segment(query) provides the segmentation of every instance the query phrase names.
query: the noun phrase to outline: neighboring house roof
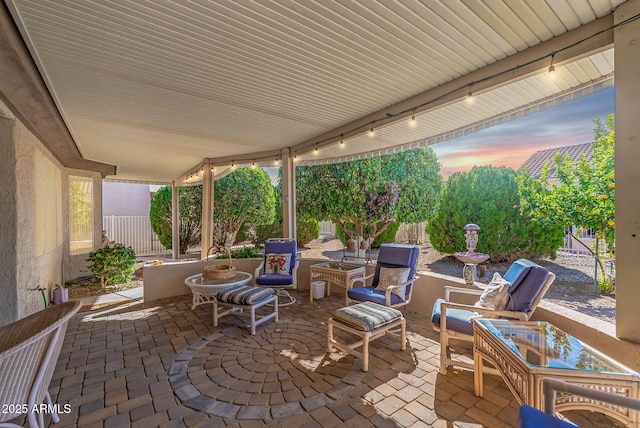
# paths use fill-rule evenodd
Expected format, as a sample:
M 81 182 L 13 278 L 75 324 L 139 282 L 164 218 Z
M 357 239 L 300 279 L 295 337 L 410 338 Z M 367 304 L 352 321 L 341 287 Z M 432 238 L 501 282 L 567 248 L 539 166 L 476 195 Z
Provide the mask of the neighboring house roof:
M 548 160 L 551 166 L 551 170 L 548 178 L 553 181 L 556 176 L 555 166 L 551 159 L 559 152 L 566 158 L 567 154 L 574 163 L 579 160 L 582 153 L 584 153 L 587 159 L 591 159 L 593 149 L 591 143 L 587 143 L 577 145 L 561 147 L 538 151 L 536 152 L 524 162 L 520 169 L 522 172 L 528 169 L 530 177 L 534 179 L 541 179 L 542 168 Z

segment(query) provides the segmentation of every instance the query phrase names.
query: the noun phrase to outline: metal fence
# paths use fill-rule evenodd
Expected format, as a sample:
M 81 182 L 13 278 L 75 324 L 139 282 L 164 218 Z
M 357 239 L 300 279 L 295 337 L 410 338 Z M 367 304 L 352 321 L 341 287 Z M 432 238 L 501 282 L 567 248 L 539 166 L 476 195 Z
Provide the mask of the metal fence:
M 138 256 L 152 255 L 170 253 L 171 249 L 165 249 L 160 242 L 158 237 L 153 231 L 151 227 L 149 216 L 103 216 L 103 229 L 105 230 L 109 240 L 132 247 Z

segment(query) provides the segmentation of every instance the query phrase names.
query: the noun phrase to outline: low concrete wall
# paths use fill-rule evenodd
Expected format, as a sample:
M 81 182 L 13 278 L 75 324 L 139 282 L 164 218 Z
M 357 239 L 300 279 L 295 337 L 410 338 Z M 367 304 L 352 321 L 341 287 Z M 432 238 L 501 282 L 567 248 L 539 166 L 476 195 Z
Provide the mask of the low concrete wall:
M 193 261 L 170 263 L 165 263 L 161 265 L 146 265 L 143 270 L 143 280 L 144 282 L 143 293 L 144 303 L 163 298 L 185 295 L 191 293 L 189 287 L 185 285 L 185 279 L 190 276 L 201 273 L 207 262 L 204 259 L 199 261 Z M 253 275 L 255 270 L 263 259 L 234 259 L 233 264 L 238 271 L 248 272 Z M 227 260 L 219 260 L 210 262 L 213 264 L 227 264 Z M 253 280 L 248 284 L 254 284 Z
M 549 302 L 543 302 L 534 314 L 533 320 L 544 320 L 550 322 L 566 332 L 634 369 L 640 371 L 640 344 L 634 343 L 616 338 L 614 325 Z M 202 272 L 205 261 L 171 263 L 155 266 L 151 265 L 144 268 L 144 301 L 147 302 L 162 298 L 190 294 L 190 289 L 183 283 L 186 277 Z M 419 279 L 415 283 L 411 302 L 405 310 L 420 316 L 425 324 L 430 324 L 431 312 L 436 299 L 444 297 L 444 286 L 468 287 L 461 278 L 427 272 L 418 272 Z M 321 259 L 301 259 L 298 270 L 298 289 L 304 292 L 310 290 L 310 266 L 327 260 Z M 233 261 L 238 270 L 253 274 L 262 259 L 238 259 Z M 333 294 L 344 295 L 344 290 L 334 287 Z M 366 265 L 367 273 L 373 273 L 374 265 Z M 227 263 L 221 260 L 216 263 Z

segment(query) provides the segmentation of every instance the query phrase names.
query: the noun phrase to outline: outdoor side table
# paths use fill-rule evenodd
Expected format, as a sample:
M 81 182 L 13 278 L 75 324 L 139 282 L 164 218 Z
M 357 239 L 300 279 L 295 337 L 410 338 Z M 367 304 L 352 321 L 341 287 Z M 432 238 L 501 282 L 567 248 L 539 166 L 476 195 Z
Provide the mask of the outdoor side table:
M 346 296 L 346 292 L 354 279 L 364 278 L 365 274 L 365 266 L 356 264 L 345 263 L 332 261 L 313 265 L 310 268 L 310 285 L 315 281 L 326 281 L 327 285 L 327 296 L 330 296 L 331 284 L 338 286 L 345 289 L 345 306 L 348 306 L 348 301 Z M 310 302 L 313 302 L 313 290 L 310 290 Z
M 556 378 L 571 383 L 635 399 L 639 397 L 640 374 L 551 324 L 543 321 L 527 322 L 502 319 L 479 319 L 474 321 L 474 388 L 476 396 L 483 396 L 483 361 L 487 361 L 496 368 L 507 385 L 519 402 L 543 410 L 544 401 L 542 380 L 546 377 Z M 556 411 L 570 410 L 597 410 L 628 425 L 636 426 L 638 419 L 637 411 L 612 405 L 565 392 L 556 394 Z
M 211 303 L 215 302 L 215 297 L 218 292 L 225 291 L 232 288 L 244 285 L 251 280 L 253 276 L 246 272 L 242 272 L 238 271 L 234 277 L 229 279 L 204 279 L 202 273 L 190 276 L 185 279 L 185 284 L 192 290 L 193 298 L 192 311 L 196 307 L 202 304 Z

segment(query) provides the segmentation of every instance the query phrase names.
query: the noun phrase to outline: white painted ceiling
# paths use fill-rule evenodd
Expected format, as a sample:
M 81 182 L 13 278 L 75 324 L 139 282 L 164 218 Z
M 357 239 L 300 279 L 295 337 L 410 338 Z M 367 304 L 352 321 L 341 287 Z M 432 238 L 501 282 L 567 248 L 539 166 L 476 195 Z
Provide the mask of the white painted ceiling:
M 609 14 L 622 0 L 377 0 L 283 0 L 169 1 L 81 0 L 71 1 L 5 0 L 84 158 L 119 166 L 117 179 L 168 183 L 210 158 L 246 155 L 296 146 L 367 115 L 482 68 Z M 544 107 L 561 95 L 573 97 L 611 83 L 614 69 L 612 49 L 557 66 L 553 81 L 546 75 L 547 63 L 537 73 L 477 95 L 474 105 L 456 101 L 416 117 L 417 127 L 409 127 L 406 119 L 377 130 L 377 136 L 356 135 L 317 151 L 300 149 L 299 160 L 313 162 L 342 159 L 392 147 L 434 143 Z

